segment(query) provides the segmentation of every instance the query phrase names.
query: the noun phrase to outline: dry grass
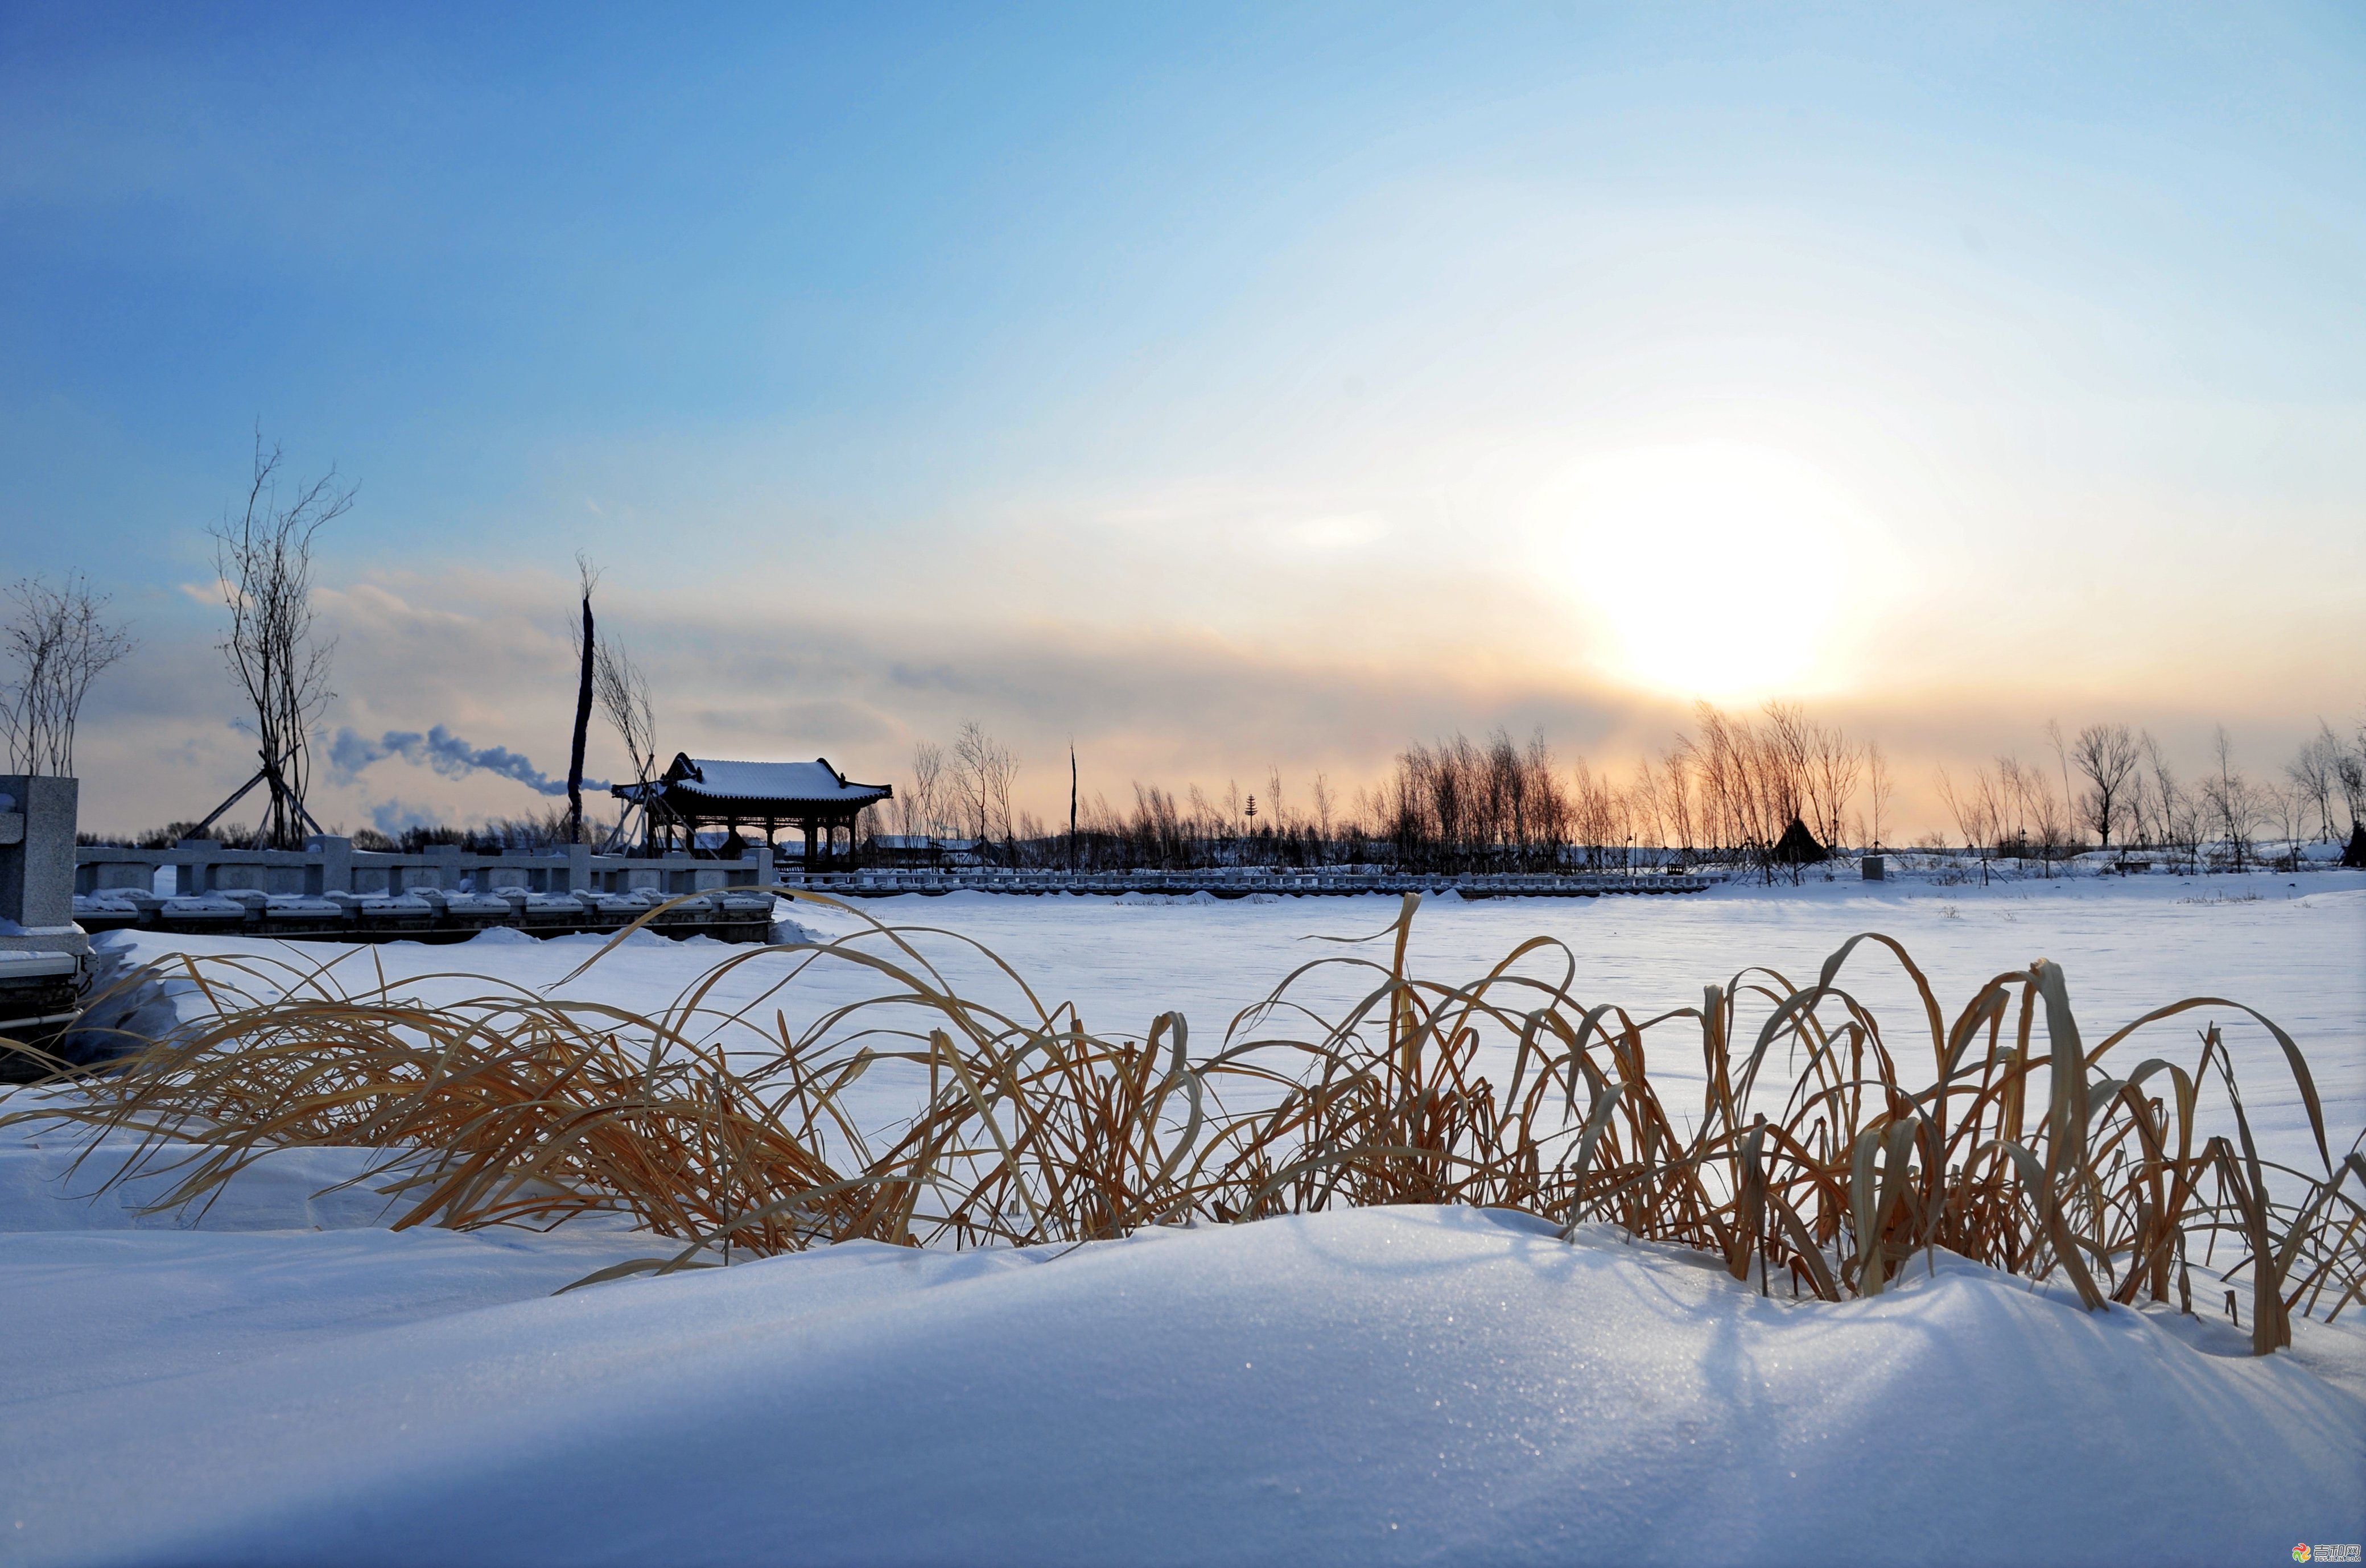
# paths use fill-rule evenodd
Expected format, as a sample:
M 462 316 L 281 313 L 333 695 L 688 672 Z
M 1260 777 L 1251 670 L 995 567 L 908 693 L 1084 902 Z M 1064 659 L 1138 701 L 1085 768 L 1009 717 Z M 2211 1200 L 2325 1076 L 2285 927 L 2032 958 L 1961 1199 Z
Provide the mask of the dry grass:
M 1916 1250 L 1936 1246 L 2028 1278 L 2064 1274 L 2085 1302 L 2191 1299 L 2190 1267 L 2251 1274 L 2255 1350 L 2289 1343 L 2291 1313 L 2338 1310 L 2366 1292 L 2366 1157 L 2335 1157 L 2300 1048 L 2266 1017 L 2225 998 L 2188 998 L 2085 1046 L 2056 964 L 1996 976 L 1951 1021 L 1902 946 L 1876 933 L 1851 940 L 1806 987 L 1761 968 L 1705 990 L 1702 1005 L 1644 1020 L 1574 996 L 1575 957 L 1557 941 L 1532 939 L 1473 981 L 1443 985 L 1409 972 L 1410 896 L 1378 960 L 1360 947 L 1303 965 L 1196 1060 L 1180 1014 L 1162 1014 L 1141 1039 L 1097 1036 L 987 953 L 1018 998 L 1008 1011 L 961 997 L 914 941 L 963 937 L 871 922 L 854 938 L 742 951 L 654 1014 L 551 998 L 470 976 L 428 976 L 487 987 L 470 999 L 430 1007 L 346 975 L 358 957 L 310 969 L 254 958 L 175 961 L 204 998 L 197 1021 L 0 1122 L 72 1122 L 129 1152 L 108 1180 L 168 1170 L 178 1181 L 161 1206 L 204 1203 L 252 1160 L 290 1144 L 384 1148 L 370 1176 L 408 1224 L 555 1224 L 587 1211 L 622 1211 L 680 1247 L 593 1279 L 851 1238 L 955 1247 L 1084 1241 L 1185 1219 L 1233 1221 L 1365 1203 L 1472 1203 L 1517 1209 L 1572 1227 L 1592 1219 L 1718 1255 L 1735 1277 L 1831 1300 L 1878 1293 Z M 2204 1008 L 2248 1015 L 2280 1042 L 2324 1167 L 2311 1173 L 2260 1160 L 2223 1040 L 2210 1024 L 2189 1066 L 2154 1056 L 2114 1077 L 2138 1031 Z M 1897 1041 L 1839 979 L 1858 953 L 1896 961 L 1921 1004 Z M 792 1031 L 783 1000 L 818 964 L 868 970 L 870 995 Z M 1675 1034 L 1698 1043 L 1697 1109 L 1675 1112 L 1646 1059 Z M 873 1074 L 918 1107 L 881 1134 L 849 1101 Z M 743 965 L 792 960 L 752 1003 L 726 1009 L 715 996 Z M 1318 976 L 1363 993 L 1339 1018 L 1298 1001 Z M 1478 1069 L 1489 1047 L 1507 1048 L 1512 1068 L 1500 1085 Z M 2204 1098 L 2235 1136 L 2204 1133 Z

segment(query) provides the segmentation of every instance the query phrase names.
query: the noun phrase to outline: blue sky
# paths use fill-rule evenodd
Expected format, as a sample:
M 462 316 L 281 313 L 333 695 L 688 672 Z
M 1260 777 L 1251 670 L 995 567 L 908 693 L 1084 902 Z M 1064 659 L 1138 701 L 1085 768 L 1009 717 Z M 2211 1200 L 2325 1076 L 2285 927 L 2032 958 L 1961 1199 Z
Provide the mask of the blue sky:
M 258 423 L 303 473 L 335 464 L 362 491 L 323 547 L 324 619 L 342 639 L 332 730 L 452 730 L 554 764 L 565 751 L 567 585 L 580 547 L 607 565 L 601 608 L 655 677 L 669 750 L 812 756 L 893 779 L 911 744 L 975 716 L 1011 737 L 1040 784 L 1074 735 L 1116 797 L 1129 777 L 1367 776 L 1414 735 L 1542 723 L 1566 754 L 1653 744 L 1689 700 L 1793 693 L 1926 759 L 2033 747 L 2045 718 L 2126 717 L 2190 741 L 2223 718 L 2263 764 L 2365 697 L 2366 22 L 2354 8 L 1535 7 L 748 8 L 693 17 L 576 8 L 0 9 L 0 536 L 11 571 L 84 570 L 137 622 L 143 652 L 94 699 L 85 745 L 96 816 L 159 820 L 239 774 L 229 689 L 210 665 L 205 529 L 237 489 Z M 523 810 L 523 786 L 390 762 L 333 785 L 347 817 Z

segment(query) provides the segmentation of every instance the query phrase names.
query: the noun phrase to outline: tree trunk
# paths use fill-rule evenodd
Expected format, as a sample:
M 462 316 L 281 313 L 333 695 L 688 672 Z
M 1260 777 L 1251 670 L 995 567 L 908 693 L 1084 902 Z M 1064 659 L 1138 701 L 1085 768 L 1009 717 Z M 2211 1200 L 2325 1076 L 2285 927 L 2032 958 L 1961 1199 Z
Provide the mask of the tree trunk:
M 570 842 L 582 842 L 583 808 L 581 788 L 588 729 L 594 693 L 594 623 L 588 591 L 581 601 L 582 620 L 581 660 L 578 701 L 573 728 L 568 786 L 570 824 Z

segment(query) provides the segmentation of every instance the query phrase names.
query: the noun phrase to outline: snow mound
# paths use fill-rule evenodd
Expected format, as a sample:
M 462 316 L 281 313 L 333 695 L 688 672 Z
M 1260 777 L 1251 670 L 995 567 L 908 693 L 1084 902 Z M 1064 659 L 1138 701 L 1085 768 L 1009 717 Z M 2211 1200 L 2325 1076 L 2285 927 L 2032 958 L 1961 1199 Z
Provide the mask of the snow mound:
M 393 1201 L 373 1189 L 394 1179 L 386 1175 L 366 1185 L 344 1186 L 385 1163 L 386 1150 L 348 1148 L 286 1148 L 267 1152 L 230 1181 L 201 1213 L 195 1207 L 155 1210 L 195 1166 L 168 1169 L 160 1164 L 136 1178 L 102 1190 L 133 1151 L 136 1140 L 114 1139 L 78 1165 L 79 1141 L 60 1130 L 42 1143 L 0 1145 L 0 1232 L 203 1228 L 208 1231 L 327 1230 L 387 1224 L 394 1216 Z M 163 1150 L 167 1163 L 181 1151 Z M 191 1148 L 192 1157 L 211 1152 Z
M 650 929 L 645 927 L 624 933 L 589 931 L 569 933 L 545 938 L 528 938 L 541 944 L 554 948 L 566 947 L 603 948 L 613 942 L 619 947 L 663 947 L 672 945 L 670 939 Z
M 1961 1260 L 1916 1261 L 1892 1294 L 1833 1307 L 1762 1298 L 1707 1264 L 1594 1232 L 1570 1246 L 1529 1219 L 1471 1210 L 1384 1209 L 1144 1235 L 1076 1249 L 933 1255 L 866 1244 L 549 1297 L 548 1238 L 518 1237 L 518 1293 L 502 1301 L 480 1250 L 450 1312 L 402 1294 L 405 1265 L 483 1239 L 371 1233 L 287 1239 L 334 1258 L 299 1311 L 253 1236 L 0 1237 L 13 1321 L 69 1324 L 81 1358 L 17 1358 L 1 1371 L 11 1543 L 20 1560 L 377 1563 L 647 1562 L 2190 1562 L 2280 1560 L 2293 1543 L 2366 1536 L 2366 1404 L 2294 1359 L 2214 1355 L 2139 1312 L 2091 1314 Z M 242 1292 L 280 1327 L 267 1354 L 219 1350 L 240 1329 Z M 202 1312 L 183 1301 L 193 1273 L 209 1283 Z

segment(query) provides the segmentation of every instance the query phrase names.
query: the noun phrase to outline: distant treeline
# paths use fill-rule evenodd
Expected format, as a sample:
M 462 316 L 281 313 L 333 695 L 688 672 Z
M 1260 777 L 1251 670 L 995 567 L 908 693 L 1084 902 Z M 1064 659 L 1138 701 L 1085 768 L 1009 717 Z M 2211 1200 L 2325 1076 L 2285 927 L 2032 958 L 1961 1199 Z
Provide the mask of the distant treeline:
M 1721 868 L 1796 879 L 1818 859 L 1892 847 L 1894 778 L 1882 747 L 1812 718 L 1798 703 L 1772 702 L 1752 717 L 1697 704 L 1693 725 L 1621 774 L 1581 758 L 1564 767 L 1539 731 L 1522 745 L 1502 728 L 1476 742 L 1462 734 L 1405 747 L 1380 782 L 1344 799 L 1323 773 L 1301 792 L 1270 769 L 1259 792 L 1229 782 L 1222 795 L 1133 782 L 1128 806 L 1078 795 L 1073 830 L 1014 806 L 1015 755 L 975 724 L 966 725 L 950 749 L 922 742 L 897 795 L 863 814 L 856 833 L 873 857 L 913 856 L 1084 871 L 1376 864 L 1424 873 Z M 1908 848 L 2050 864 L 2092 847 L 2157 854 L 2179 864 L 2241 869 L 2271 858 L 2296 864 L 2302 842 L 2349 840 L 2349 859 L 2366 863 L 2366 721 L 2346 738 L 2322 723 L 2277 777 L 2256 778 L 2236 765 L 2222 728 L 2210 770 L 2190 780 L 2174 772 L 2152 737 L 2122 724 L 2091 724 L 2071 738 L 2048 724 L 2043 761 L 2002 755 L 1958 778 L 1941 768 L 1933 783 L 1954 829 L 1923 833 Z M 408 852 L 453 843 L 472 852 L 558 850 L 571 838 L 566 811 L 557 808 L 462 829 L 417 823 L 392 834 L 366 827 L 351 834 L 356 848 Z M 141 847 L 167 847 L 191 827 L 177 823 L 130 840 Z M 251 846 L 259 835 L 234 824 L 211 830 L 226 846 Z M 586 822 L 589 841 L 607 842 L 614 825 Z M 710 851 L 737 855 L 717 835 L 701 835 Z
M 1077 798 L 1074 832 L 1011 806 L 1016 764 L 1008 750 L 970 724 L 951 752 L 928 743 L 917 748 L 913 781 L 863 819 L 862 835 L 878 844 L 957 844 L 960 853 L 1014 866 L 1113 870 L 1375 863 L 1425 872 L 1739 868 L 1772 880 L 1826 856 L 1893 847 L 1895 778 L 1882 746 L 1812 718 L 1798 703 L 1770 702 L 1753 717 L 1699 703 L 1692 726 L 1623 775 L 1580 759 L 1564 768 L 1539 732 L 1523 746 L 1502 728 L 1477 742 L 1461 734 L 1406 747 L 1380 783 L 1343 801 L 1324 774 L 1299 796 L 1270 769 L 1261 795 L 1231 783 L 1221 796 L 1134 782 L 1129 808 L 1097 795 Z M 2337 839 L 2336 804 L 2345 807 L 2353 840 L 2366 814 L 2366 724 L 2346 739 L 2323 724 L 2278 779 L 2252 779 L 2235 764 L 2222 728 L 2211 773 L 2190 783 L 2178 777 L 2151 737 L 2117 724 L 2092 724 L 2070 739 L 2053 724 L 2044 731 L 2053 769 L 2003 755 L 1960 784 L 1943 769 L 1935 782 L 1956 830 L 1925 832 L 1910 848 L 2051 863 L 2092 846 L 2156 852 L 2187 863 L 2252 864 L 2263 840 L 2282 843 L 2289 858 L 2306 839 Z

